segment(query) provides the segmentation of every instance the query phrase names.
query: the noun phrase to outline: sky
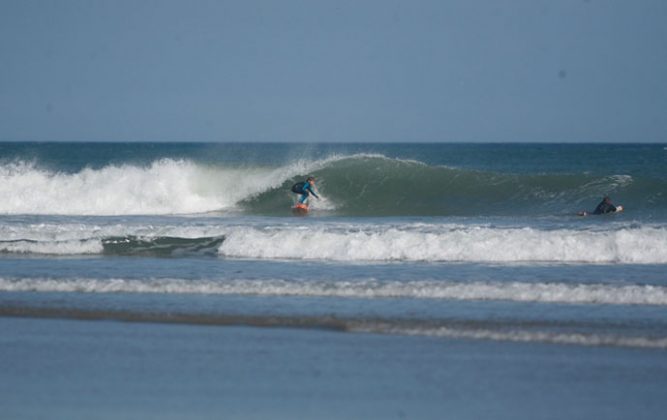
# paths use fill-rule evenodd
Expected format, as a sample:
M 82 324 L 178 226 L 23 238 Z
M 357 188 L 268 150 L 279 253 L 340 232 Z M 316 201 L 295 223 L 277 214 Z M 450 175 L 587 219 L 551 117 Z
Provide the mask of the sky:
M 514 0 L 354 0 L 346 1 L 288 0 L 211 1 L 207 0 L 0 0 L 0 141 L 165 141 L 300 142 L 667 142 L 667 2 L 663 0 Z

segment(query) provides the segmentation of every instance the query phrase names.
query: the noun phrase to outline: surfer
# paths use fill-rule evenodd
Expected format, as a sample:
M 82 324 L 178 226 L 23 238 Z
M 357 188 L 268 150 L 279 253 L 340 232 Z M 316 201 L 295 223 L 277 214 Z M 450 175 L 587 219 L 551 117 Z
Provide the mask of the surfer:
M 609 196 L 605 196 L 592 213 L 589 213 L 585 211 L 578 213 L 581 215 L 585 216 L 589 214 L 600 215 L 610 213 L 623 211 L 623 206 L 617 206 L 613 205 Z
M 298 199 L 298 205 L 307 206 L 309 196 L 312 195 L 319 199 L 320 197 L 316 194 L 314 190 L 315 178 L 310 175 L 305 182 L 297 183 L 292 187 L 292 191 L 296 193 L 301 195 Z
M 612 204 L 610 197 L 606 196 L 605 196 L 602 201 L 601 201 L 593 212 L 592 214 L 597 215 L 604 214 L 617 211 L 617 207 Z

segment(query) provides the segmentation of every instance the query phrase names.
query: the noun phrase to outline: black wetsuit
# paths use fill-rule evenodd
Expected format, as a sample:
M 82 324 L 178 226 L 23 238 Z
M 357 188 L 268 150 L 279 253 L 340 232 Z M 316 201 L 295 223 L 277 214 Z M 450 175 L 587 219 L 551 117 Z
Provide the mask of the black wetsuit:
M 593 212 L 592 214 L 598 215 L 607 213 L 614 212 L 616 211 L 616 207 L 608 201 L 607 200 L 603 200 L 596 208 Z

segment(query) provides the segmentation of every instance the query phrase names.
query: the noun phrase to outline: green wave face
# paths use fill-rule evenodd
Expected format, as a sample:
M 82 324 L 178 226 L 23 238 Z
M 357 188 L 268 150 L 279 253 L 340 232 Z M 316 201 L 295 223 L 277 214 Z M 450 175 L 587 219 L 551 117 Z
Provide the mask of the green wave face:
M 224 241 L 224 237 L 209 237 L 191 238 L 169 237 L 156 237 L 144 238 L 135 236 L 106 237 L 102 241 L 104 253 L 110 255 L 164 257 L 173 257 L 199 255 L 216 256 L 220 244 Z
M 604 195 L 612 195 L 614 201 L 625 206 L 664 213 L 667 208 L 667 199 L 663 193 L 667 188 L 664 181 L 652 179 L 637 179 L 624 175 L 595 176 L 583 174 L 517 174 L 477 171 L 427 165 L 416 161 L 392 159 L 381 156 L 352 156 L 332 161 L 312 173 L 318 179 L 317 188 L 326 201 L 325 206 L 312 198 L 313 209 L 337 215 L 364 216 L 464 216 L 550 214 L 560 214 L 593 209 Z M 308 173 L 287 180 L 278 188 L 273 188 L 243 202 L 244 210 L 254 214 L 285 214 L 297 196 L 289 191 L 292 184 L 302 180 Z

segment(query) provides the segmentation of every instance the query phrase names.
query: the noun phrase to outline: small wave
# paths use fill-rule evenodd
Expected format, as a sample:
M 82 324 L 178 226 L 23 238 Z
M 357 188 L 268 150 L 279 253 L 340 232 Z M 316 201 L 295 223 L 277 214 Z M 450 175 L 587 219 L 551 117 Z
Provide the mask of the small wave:
M 267 225 L 221 225 L 173 226 L 113 225 L 105 226 L 69 224 L 0 226 L 0 252 L 14 254 L 42 254 L 61 255 L 94 254 L 151 256 L 207 255 L 228 258 L 271 260 L 311 260 L 345 262 L 447 262 L 612 264 L 667 264 L 667 228 L 663 225 L 605 227 L 600 229 L 547 229 L 446 224 L 419 224 L 391 225 L 387 224 L 323 223 L 305 226 L 288 223 Z
M 105 238 L 101 241 L 104 253 L 114 255 L 145 256 L 168 256 L 172 257 L 177 256 L 202 255 L 216 255 L 219 247 L 224 240 L 224 236 L 214 237 L 181 238 L 177 237 L 150 237 L 123 236 L 117 237 Z
M 220 247 L 220 254 L 226 257 L 245 258 L 350 261 L 420 261 L 443 262 L 528 262 L 611 263 L 642 264 L 667 263 L 667 228 L 648 228 L 593 231 L 563 229 L 557 230 L 541 230 L 532 228 L 448 227 L 435 227 L 426 225 L 412 228 L 355 228 L 340 230 L 324 227 L 311 227 L 307 230 L 295 229 L 232 229 L 226 235 L 226 239 Z
M 570 284 L 560 283 L 478 282 L 412 281 L 407 282 L 366 280 L 329 282 L 325 281 L 253 280 L 219 280 L 150 279 L 144 280 L 122 279 L 102 279 L 0 278 L 0 290 L 7 292 L 69 292 L 92 293 L 139 293 L 196 294 L 322 297 L 371 299 L 401 298 L 410 299 L 479 301 L 484 300 L 499 300 L 519 302 L 605 305 L 667 305 L 667 288 L 660 286 L 644 285 Z
M 0 253 L 20 254 L 55 255 L 76 255 L 99 254 L 134 256 L 177 257 L 181 256 L 204 255 L 215 256 L 221 243 L 224 241 L 224 237 L 204 237 L 194 238 L 118 236 L 99 239 L 77 240 L 49 241 L 21 240 L 0 241 Z
M 100 240 L 75 240 L 53 241 L 14 240 L 8 241 L 0 241 L 0 253 L 19 254 L 63 255 L 75 255 L 98 254 L 103 252 L 103 246 Z
M 547 331 L 536 331 L 517 329 L 506 331 L 490 329 L 452 327 L 448 326 L 432 327 L 421 327 L 376 323 L 376 324 L 354 326 L 351 331 L 373 333 L 427 336 L 460 339 L 503 341 L 530 343 L 540 343 L 587 346 L 602 346 L 659 349 L 667 349 L 667 337 L 650 337 L 592 333 L 559 333 Z

